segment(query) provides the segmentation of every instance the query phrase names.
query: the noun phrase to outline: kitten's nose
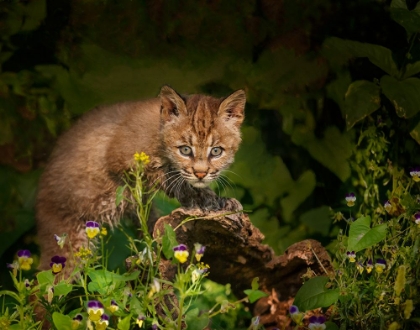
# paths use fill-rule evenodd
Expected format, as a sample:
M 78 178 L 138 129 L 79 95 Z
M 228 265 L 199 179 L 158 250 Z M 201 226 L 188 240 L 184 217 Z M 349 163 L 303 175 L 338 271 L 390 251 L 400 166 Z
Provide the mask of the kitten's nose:
M 194 172 L 194 175 L 199 179 L 203 179 L 206 175 L 208 173 L 204 172 Z

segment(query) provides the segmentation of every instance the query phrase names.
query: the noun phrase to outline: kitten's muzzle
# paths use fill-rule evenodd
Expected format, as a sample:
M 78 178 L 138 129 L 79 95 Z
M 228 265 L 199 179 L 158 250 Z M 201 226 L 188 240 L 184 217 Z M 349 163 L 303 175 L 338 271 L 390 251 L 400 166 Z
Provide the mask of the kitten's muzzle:
M 197 178 L 201 180 L 204 179 L 207 174 L 207 172 L 194 172 L 194 174 Z
M 197 179 L 198 180 L 191 180 L 192 187 L 193 186 L 197 188 L 203 188 L 207 186 L 208 186 L 209 182 L 205 179 L 208 173 L 206 172 L 194 172 L 194 174 Z

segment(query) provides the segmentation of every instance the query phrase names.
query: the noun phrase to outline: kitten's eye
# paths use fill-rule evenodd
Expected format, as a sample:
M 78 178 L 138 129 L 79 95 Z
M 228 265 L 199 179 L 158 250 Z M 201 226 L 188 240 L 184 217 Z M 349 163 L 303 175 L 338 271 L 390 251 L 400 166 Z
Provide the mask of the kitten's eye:
M 211 156 L 216 157 L 221 155 L 223 150 L 221 147 L 215 147 L 211 149 L 210 154 Z
M 180 153 L 185 156 L 190 156 L 192 155 L 192 151 L 191 147 L 187 146 L 181 146 L 180 148 L 179 146 Z

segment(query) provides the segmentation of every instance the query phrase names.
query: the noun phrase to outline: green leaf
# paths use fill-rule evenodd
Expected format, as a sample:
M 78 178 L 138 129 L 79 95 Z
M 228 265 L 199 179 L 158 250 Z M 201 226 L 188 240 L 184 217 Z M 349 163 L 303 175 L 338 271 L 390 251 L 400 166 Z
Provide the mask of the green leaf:
M 420 73 L 420 61 L 418 61 L 414 63 L 410 63 L 406 65 L 405 70 L 403 77 L 404 79 L 415 75 L 419 73 Z
M 256 277 L 254 278 L 253 279 L 251 285 L 251 289 L 253 290 L 257 290 L 259 287 L 259 279 L 260 278 Z
M 419 144 L 420 144 L 420 122 L 419 122 L 410 133 L 411 137 Z
M 116 202 L 115 200 L 116 206 L 120 206 L 119 205 L 123 199 L 124 197 L 124 193 L 126 186 L 118 186 L 116 190 Z
M 392 77 L 388 76 L 382 76 L 380 83 L 383 92 L 387 98 L 391 101 L 395 108 L 396 112 L 399 117 L 406 118 L 410 118 L 417 114 L 420 109 L 420 79 L 416 78 L 408 78 L 404 80 L 400 81 Z
M 37 279 L 40 286 L 42 287 L 55 284 L 54 283 L 54 275 L 53 275 L 51 270 L 46 270 L 48 271 L 42 271 L 37 274 Z
M 370 216 L 365 216 L 358 219 L 350 225 L 349 235 L 348 242 L 348 251 L 353 251 L 357 252 L 372 246 L 378 243 L 383 240 L 386 236 L 387 224 L 379 225 L 370 229 L 371 221 Z
M 293 185 L 285 197 L 281 199 L 280 203 L 283 210 L 284 219 L 289 222 L 292 218 L 293 212 L 297 209 L 300 204 L 304 202 L 313 191 L 316 185 L 316 180 L 315 173 L 311 170 L 307 170 L 301 174 L 297 181 L 293 182 Z
M 187 312 L 185 316 L 186 324 L 193 325 L 195 330 L 196 329 L 206 329 L 209 323 L 209 317 L 208 313 L 201 313 L 200 309 L 198 308 L 192 308 Z
M 351 129 L 354 125 L 356 123 L 372 113 L 377 110 L 380 106 L 380 87 L 373 83 L 365 80 L 359 80 L 354 82 L 349 86 L 347 91 L 345 95 L 344 108 L 343 110 L 346 122 L 347 130 Z
M 56 312 L 54 312 L 52 316 L 53 320 L 53 322 L 56 328 L 62 330 L 72 330 L 72 320 L 68 315 L 64 315 L 60 313 Z
M 120 330 L 130 330 L 130 328 L 131 314 L 129 315 L 118 322 L 117 328 Z
M 328 322 L 325 322 L 326 327 L 325 330 L 339 330 L 339 327 L 334 323 L 330 321 L 326 321 Z
M 174 253 L 173 248 L 174 247 L 178 245 L 175 232 L 171 226 L 165 223 L 164 228 L 165 232 L 163 237 L 162 240 L 162 250 L 166 259 L 170 259 L 173 258 Z
M 27 5 L 23 6 L 23 10 L 24 18 L 22 21 L 23 25 L 21 26 L 22 31 L 29 31 L 37 29 L 45 18 L 47 13 L 46 6 L 46 0 L 35 0 L 28 3 Z
M 301 287 L 297 293 L 293 304 L 297 306 L 301 312 L 321 307 L 328 307 L 334 304 L 338 300 L 339 296 L 339 289 L 326 289 L 325 287 L 329 280 L 329 278 L 325 276 L 319 276 L 310 279 Z
M 268 294 L 264 292 L 259 290 L 254 290 L 248 289 L 243 292 L 247 295 L 250 302 L 251 303 L 253 303 L 259 299 L 263 297 L 269 296 L 268 295 Z
M 249 215 L 253 225 L 257 227 L 264 235 L 264 244 L 269 244 L 277 254 L 281 254 L 284 252 L 279 250 L 279 244 L 284 242 L 280 239 L 281 235 L 280 233 L 285 227 L 280 227 L 279 222 L 277 217 L 271 215 L 269 209 L 261 207 L 257 210 Z
M 399 76 L 399 71 L 397 65 L 393 59 L 393 55 L 390 49 L 384 47 L 379 45 L 371 44 L 348 40 L 333 37 L 327 39 L 324 43 L 324 48 L 335 50 L 339 54 L 335 53 L 335 57 L 343 57 L 349 59 L 352 57 L 367 57 L 373 64 L 377 66 L 390 75 L 395 77 Z
M 316 232 L 318 232 L 325 236 L 329 233 L 329 231 L 331 224 L 330 212 L 330 208 L 326 206 L 321 206 L 321 207 L 313 209 L 302 214 L 300 218 L 300 222 L 304 224 L 311 229 Z
M 352 153 L 352 134 L 348 132 L 341 133 L 339 129 L 334 126 L 330 126 L 325 130 L 323 139 L 316 138 L 312 132 L 312 136 L 304 146 L 309 152 L 311 156 L 335 174 L 343 182 L 349 178 L 351 173 L 350 166 L 348 160 Z M 315 176 L 313 173 L 315 182 Z
M 399 24 L 404 27 L 408 34 L 414 33 L 416 32 L 420 32 L 420 3 L 417 3 L 416 7 L 412 11 L 408 10 L 407 6 L 406 1 L 402 0 L 393 0 L 390 6 L 390 10 L 391 18 Z
M 72 285 L 65 282 L 59 282 L 54 288 L 54 296 L 58 296 L 62 295 L 65 296 L 72 291 L 73 286 Z
M 351 77 L 350 72 L 346 70 L 346 71 L 338 73 L 336 79 L 332 81 L 326 86 L 327 94 L 328 98 L 330 98 L 337 103 L 343 112 L 344 108 L 345 95 L 348 89 L 348 88 L 352 81 Z
M 102 269 L 100 270 L 93 270 L 88 272 L 87 274 L 92 281 L 89 283 L 88 288 L 91 293 L 96 291 L 102 294 L 107 294 L 112 291 L 124 285 L 124 282 L 129 281 L 135 280 L 139 277 L 140 271 L 136 271 L 130 274 L 121 275 Z

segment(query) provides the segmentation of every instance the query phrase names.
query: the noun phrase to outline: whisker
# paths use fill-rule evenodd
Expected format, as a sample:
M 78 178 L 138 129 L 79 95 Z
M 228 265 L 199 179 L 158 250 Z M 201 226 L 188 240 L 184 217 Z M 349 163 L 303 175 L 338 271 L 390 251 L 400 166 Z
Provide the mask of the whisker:
M 218 181 L 220 178 L 220 181 L 222 184 L 223 185 L 226 197 L 227 197 L 228 194 L 226 188 L 228 184 L 231 189 L 233 193 L 235 199 L 236 197 L 236 191 L 227 180 L 223 176 L 219 176 Z
M 225 196 L 227 197 L 227 195 L 228 195 L 226 190 L 226 186 L 221 177 L 218 177 L 216 180 L 217 185 L 219 186 L 219 182 L 222 187 L 224 191 Z M 221 189 L 219 189 L 219 198 L 221 194 Z
M 227 172 L 231 173 L 235 175 L 242 180 L 243 180 L 242 176 L 241 176 L 234 172 L 230 170 L 226 169 L 225 169 L 221 172 L 224 173 L 222 172 Z
M 236 184 L 226 176 L 222 174 L 221 173 L 219 177 L 233 190 L 236 190 Z M 232 185 L 232 184 L 235 186 L 234 188 Z
M 180 173 L 177 175 L 170 178 L 173 178 L 173 181 L 170 182 L 167 187 L 165 187 L 168 195 L 170 196 L 172 192 L 173 189 L 176 188 L 176 187 L 180 181 L 182 181 L 183 178 L 181 174 Z
M 176 172 L 178 172 L 178 170 L 173 170 L 171 171 L 170 171 L 161 175 L 153 182 L 151 186 L 155 185 L 157 181 L 158 182 L 160 180 L 164 180 L 163 182 L 161 182 L 160 186 L 162 186 L 164 182 L 165 181 L 164 178 L 169 174 Z
M 175 185 L 174 186 L 175 190 L 174 191 L 174 195 L 178 200 L 179 198 L 180 192 L 182 188 L 182 186 L 185 182 L 185 180 L 183 176 L 179 176 L 181 177 L 178 177 Z

